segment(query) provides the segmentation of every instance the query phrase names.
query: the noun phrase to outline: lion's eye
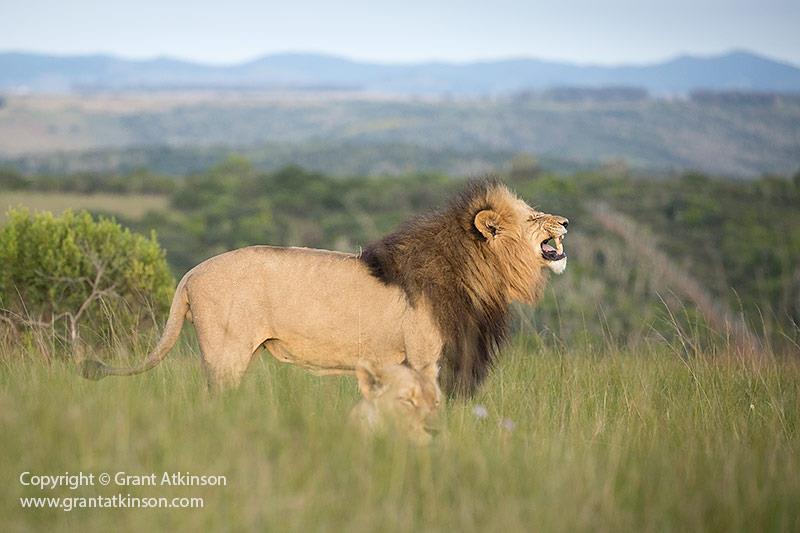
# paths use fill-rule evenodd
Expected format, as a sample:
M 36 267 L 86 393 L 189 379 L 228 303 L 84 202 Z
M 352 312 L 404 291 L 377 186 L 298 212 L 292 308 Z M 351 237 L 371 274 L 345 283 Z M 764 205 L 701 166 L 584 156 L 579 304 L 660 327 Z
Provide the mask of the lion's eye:
M 414 399 L 410 398 L 400 398 L 401 402 L 412 407 L 416 407 L 416 403 Z

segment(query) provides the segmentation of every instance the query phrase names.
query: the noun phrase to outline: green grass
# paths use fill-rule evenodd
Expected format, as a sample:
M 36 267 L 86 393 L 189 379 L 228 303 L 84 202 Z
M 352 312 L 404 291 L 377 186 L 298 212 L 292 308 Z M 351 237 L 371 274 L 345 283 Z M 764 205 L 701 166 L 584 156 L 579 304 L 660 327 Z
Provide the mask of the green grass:
M 74 376 L 70 364 L 55 362 L 47 366 L 20 348 L 0 359 L 0 442 L 2 446 L 0 504 L 3 530 L 157 530 L 439 531 L 626 530 L 797 531 L 800 526 L 800 365 L 795 361 L 744 362 L 727 357 L 682 359 L 664 348 L 647 348 L 635 353 L 604 354 L 532 352 L 520 346 L 510 348 L 479 396 L 468 402 L 451 401 L 444 409 L 444 430 L 429 447 L 416 448 L 397 438 L 361 439 L 346 426 L 347 413 L 358 397 L 352 378 L 315 377 L 265 356 L 255 362 L 242 388 L 219 397 L 208 396 L 199 363 L 185 345 L 159 367 L 144 376 L 89 382 Z M 17 476 L 26 469 L 37 473 L 98 472 L 224 474 L 227 487 L 103 487 L 47 491 L 21 487 Z M 206 499 L 203 510 L 22 510 L 19 496 L 110 495 L 119 492 L 140 496 L 199 496 Z M 472 413 L 476 404 L 485 406 L 489 415 L 482 420 Z M 503 419 L 513 421 L 513 430 L 502 426 Z
M 167 209 L 169 199 L 165 196 L 146 194 L 134 194 L 128 195 L 105 193 L 92 194 L 30 191 L 0 191 L 0 223 L 4 222 L 8 209 L 16 207 L 27 207 L 33 211 L 51 211 L 57 215 L 67 209 L 86 209 L 90 211 L 107 213 L 123 216 L 129 219 L 140 219 L 147 211 Z

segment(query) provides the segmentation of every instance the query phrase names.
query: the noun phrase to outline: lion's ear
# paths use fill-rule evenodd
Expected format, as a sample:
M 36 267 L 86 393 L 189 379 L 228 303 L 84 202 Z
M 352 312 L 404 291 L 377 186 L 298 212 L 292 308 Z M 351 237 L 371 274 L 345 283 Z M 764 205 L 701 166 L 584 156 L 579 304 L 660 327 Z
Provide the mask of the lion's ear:
M 501 220 L 499 214 L 492 210 L 487 209 L 479 212 L 475 217 L 474 224 L 478 231 L 488 240 L 489 240 L 497 236 L 501 228 Z
M 360 360 L 356 365 L 355 371 L 360 391 L 366 399 L 373 399 L 383 386 L 383 379 L 382 372 L 375 367 L 369 360 Z

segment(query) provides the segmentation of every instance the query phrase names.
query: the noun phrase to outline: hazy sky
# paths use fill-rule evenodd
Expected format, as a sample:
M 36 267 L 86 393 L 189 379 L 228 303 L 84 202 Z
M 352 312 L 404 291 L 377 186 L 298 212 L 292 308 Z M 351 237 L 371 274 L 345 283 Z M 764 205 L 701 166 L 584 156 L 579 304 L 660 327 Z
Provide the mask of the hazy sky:
M 629 0 L 566 0 L 546 2 L 505 0 L 462 2 L 427 0 L 390 1 L 316 0 L 282 2 L 230 0 L 134 0 L 0 0 L 0 50 L 25 50 L 64 54 L 104 52 L 138 59 L 162 55 L 220 63 L 236 62 L 275 52 L 292 51 L 325 52 L 354 58 L 390 62 L 437 59 L 458 61 L 515 56 L 526 56 L 589 63 L 651 62 L 682 53 L 709 54 L 736 48 L 745 48 L 800 65 L 800 0 L 679 0 L 667 1 Z

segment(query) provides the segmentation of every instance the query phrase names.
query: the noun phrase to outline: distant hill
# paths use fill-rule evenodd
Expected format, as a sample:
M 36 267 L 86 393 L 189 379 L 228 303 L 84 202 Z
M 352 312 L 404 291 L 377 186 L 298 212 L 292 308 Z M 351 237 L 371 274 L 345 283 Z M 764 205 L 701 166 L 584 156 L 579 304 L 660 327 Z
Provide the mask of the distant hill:
M 30 172 L 43 171 L 55 172 L 146 167 L 179 174 L 200 170 L 230 151 L 242 152 L 265 169 L 293 162 L 335 174 L 395 174 L 430 169 L 463 176 L 487 171 L 520 153 L 534 154 L 546 167 L 566 170 L 600 164 L 618 164 L 624 160 L 632 169 L 665 171 L 692 169 L 738 177 L 758 176 L 765 172 L 792 176 L 800 167 L 800 96 L 759 93 L 702 91 L 682 98 L 645 98 L 630 90 L 561 89 L 546 93 L 520 93 L 504 98 L 460 99 L 456 98 L 374 97 L 369 95 L 228 93 L 139 93 L 56 95 L 10 95 L 0 114 L 0 158 Z
M 235 65 L 215 66 L 164 58 L 140 61 L 128 60 L 106 55 L 78 56 L 53 56 L 18 52 L 0 53 L 0 91 L 26 91 L 60 93 L 87 90 L 143 90 L 219 88 L 273 90 L 358 90 L 413 95 L 438 95 L 447 94 L 467 96 L 507 94 L 520 91 L 546 89 L 554 87 L 593 87 L 616 86 L 638 87 L 656 94 L 683 94 L 697 90 L 722 90 L 784 92 L 800 92 L 800 67 L 743 51 L 735 51 L 721 55 L 701 57 L 685 55 L 668 61 L 646 65 L 600 66 L 571 64 L 527 58 L 461 63 L 378 64 L 354 61 L 338 57 L 315 54 L 278 54 Z

